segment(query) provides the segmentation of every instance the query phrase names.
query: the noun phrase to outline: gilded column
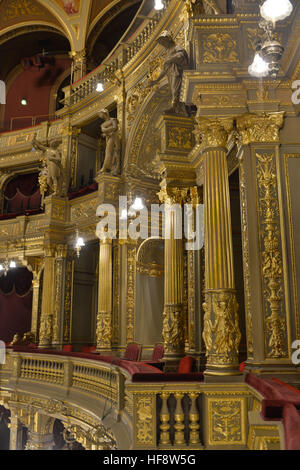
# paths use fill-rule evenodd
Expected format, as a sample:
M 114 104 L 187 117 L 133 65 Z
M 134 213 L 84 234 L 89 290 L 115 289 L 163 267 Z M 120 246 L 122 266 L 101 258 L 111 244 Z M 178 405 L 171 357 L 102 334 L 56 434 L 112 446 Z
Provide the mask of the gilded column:
M 183 252 L 182 227 L 182 202 L 186 196 L 189 189 L 173 187 L 164 187 L 159 194 L 160 201 L 165 204 L 165 269 L 163 327 L 162 336 L 164 341 L 165 355 L 165 360 L 171 364 L 171 361 L 175 363 L 183 356 L 185 344 L 184 330 L 185 322 L 183 308 L 184 278 L 183 271 L 184 267 Z
M 64 311 L 64 297 L 65 287 L 66 271 L 66 267 L 67 245 L 58 245 L 56 250 L 55 269 L 55 295 L 54 306 L 53 325 L 53 329 L 52 346 L 57 347 L 62 344 L 63 317 Z
M 99 268 L 98 301 L 97 327 L 96 331 L 97 345 L 97 351 L 102 352 L 109 352 L 112 348 L 112 273 L 112 240 L 106 237 L 100 238 Z
M 69 53 L 69 54 L 73 61 L 72 66 L 72 83 L 74 83 L 82 78 L 86 73 L 86 52 L 84 48 L 82 51 L 73 51 Z
M 231 219 L 226 146 L 229 134 L 233 129 L 233 122 L 232 118 L 216 119 L 208 119 L 200 117 L 197 121 L 198 125 L 197 132 L 201 136 L 204 165 L 204 207 L 205 229 L 205 292 L 203 337 L 206 347 L 207 364 L 206 375 L 234 375 L 239 374 L 239 366 L 238 355 L 241 336 L 239 325 L 238 307 L 236 296 L 234 276 Z
M 35 451 L 46 450 L 52 450 L 54 445 L 53 432 L 54 418 L 42 414 L 38 412 L 35 412 L 30 420 L 30 424 L 28 430 L 28 440 L 26 445 L 25 450 Z
M 40 325 L 39 338 L 39 347 L 44 348 L 50 347 L 51 343 L 52 343 L 53 327 L 54 299 L 55 299 L 55 248 L 49 245 L 45 247 L 44 275 L 43 280 L 42 305 Z
M 22 450 L 22 425 L 19 419 L 18 415 L 13 408 L 10 409 L 11 412 L 9 428 L 10 430 L 10 441 L 9 450 Z
M 290 311 L 286 259 L 284 219 L 282 202 L 279 151 L 280 138 L 279 131 L 284 123 L 284 112 L 275 113 L 247 114 L 237 117 L 237 127 L 241 146 L 240 150 L 242 193 L 243 246 L 245 287 L 247 339 L 248 349 L 247 367 L 256 371 L 266 371 L 270 368 L 285 368 L 292 363 L 289 356 L 290 346 Z
M 64 307 L 63 330 L 63 341 L 65 345 L 71 342 L 72 324 L 73 299 L 74 272 L 74 253 L 70 250 L 65 261 L 66 265 L 65 278 L 64 303 Z

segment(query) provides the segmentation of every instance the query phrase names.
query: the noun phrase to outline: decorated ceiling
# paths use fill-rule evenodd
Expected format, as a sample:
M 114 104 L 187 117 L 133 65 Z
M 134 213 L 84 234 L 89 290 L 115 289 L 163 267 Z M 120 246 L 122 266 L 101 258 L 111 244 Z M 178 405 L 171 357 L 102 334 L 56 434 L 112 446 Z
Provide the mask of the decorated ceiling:
M 112 11 L 116 14 L 127 4 L 139 3 L 139 0 L 33 0 L 0 0 L 0 42 L 3 42 L 3 36 L 13 37 L 18 35 L 18 29 L 33 25 L 39 25 L 54 27 L 66 36 L 70 43 L 71 50 L 76 51 L 80 51 L 84 49 L 87 38 L 99 21 L 106 18 L 108 13 Z

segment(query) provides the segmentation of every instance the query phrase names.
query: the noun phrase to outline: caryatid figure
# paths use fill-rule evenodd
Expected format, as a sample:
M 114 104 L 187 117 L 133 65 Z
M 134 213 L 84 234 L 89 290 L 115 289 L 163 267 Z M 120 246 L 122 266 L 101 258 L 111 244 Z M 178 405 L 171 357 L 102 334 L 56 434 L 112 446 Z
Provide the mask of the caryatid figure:
M 167 49 L 167 53 L 164 64 L 163 69 L 157 79 L 149 82 L 150 87 L 156 84 L 164 77 L 167 76 L 172 96 L 172 108 L 165 111 L 167 113 L 186 114 L 185 104 L 180 101 L 180 94 L 182 83 L 183 71 L 184 67 L 188 65 L 188 56 L 186 50 L 180 46 L 176 45 L 169 31 L 163 31 L 157 41 L 162 46 Z
M 120 170 L 120 149 L 119 126 L 119 121 L 115 118 L 111 118 L 107 109 L 104 109 L 99 112 L 99 117 L 104 120 L 101 126 L 101 133 L 105 136 L 106 140 L 106 149 L 104 162 L 102 167 L 100 173 L 110 172 L 114 175 L 119 174 Z

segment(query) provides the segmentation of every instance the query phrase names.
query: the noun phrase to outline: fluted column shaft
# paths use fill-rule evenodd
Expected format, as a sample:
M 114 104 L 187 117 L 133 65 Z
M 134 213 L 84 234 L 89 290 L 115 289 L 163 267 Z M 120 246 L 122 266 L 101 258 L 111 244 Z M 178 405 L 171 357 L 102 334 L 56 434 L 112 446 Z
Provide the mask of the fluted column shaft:
M 39 347 L 46 348 L 50 346 L 52 342 L 53 325 L 52 325 L 54 309 L 54 301 L 55 295 L 54 291 L 55 287 L 55 250 L 51 247 L 47 247 L 45 250 L 44 273 L 43 282 L 42 303 L 41 316 L 39 336 Z
M 163 188 L 159 194 L 160 200 L 165 203 L 165 271 L 164 294 L 163 330 L 162 335 L 164 342 L 165 356 L 165 360 L 176 360 L 183 356 L 184 350 L 184 329 L 183 306 L 183 244 L 182 237 L 179 238 L 177 231 L 181 229 L 181 216 L 182 218 L 181 206 L 183 199 L 187 192 L 187 189 L 173 188 Z
M 105 238 L 100 240 L 99 269 L 98 305 L 97 326 L 96 334 L 97 340 L 97 350 L 100 352 L 111 351 L 112 344 L 112 240 Z
M 236 296 L 234 278 L 230 201 L 226 151 L 226 145 L 229 133 L 233 127 L 232 119 L 212 119 L 198 118 L 198 130 L 202 137 L 204 168 L 204 203 L 205 225 L 205 286 L 204 321 L 203 338 L 206 345 L 207 365 L 206 375 L 229 375 L 238 374 L 238 349 L 241 337 L 239 328 L 238 307 Z

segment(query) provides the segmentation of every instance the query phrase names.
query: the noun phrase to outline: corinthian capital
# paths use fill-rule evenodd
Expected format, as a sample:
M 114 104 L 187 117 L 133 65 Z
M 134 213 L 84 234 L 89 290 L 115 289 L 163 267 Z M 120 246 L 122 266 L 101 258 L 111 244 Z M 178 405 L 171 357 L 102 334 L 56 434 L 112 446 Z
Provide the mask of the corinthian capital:
M 188 189 L 189 188 L 168 187 L 162 189 L 159 193 L 157 193 L 161 203 L 165 203 L 170 205 L 177 204 L 181 204 L 185 199 L 187 195 Z
M 229 135 L 233 129 L 233 118 L 217 118 L 211 119 L 209 118 L 199 117 L 196 119 L 197 123 L 195 133 L 198 143 L 201 144 L 204 149 L 208 147 L 225 147 L 227 143 Z
M 237 120 L 237 128 L 242 144 L 246 145 L 257 142 L 270 143 L 279 143 L 279 131 L 282 127 L 284 122 L 284 112 L 278 112 L 274 113 L 252 114 L 248 113 L 238 117 Z

